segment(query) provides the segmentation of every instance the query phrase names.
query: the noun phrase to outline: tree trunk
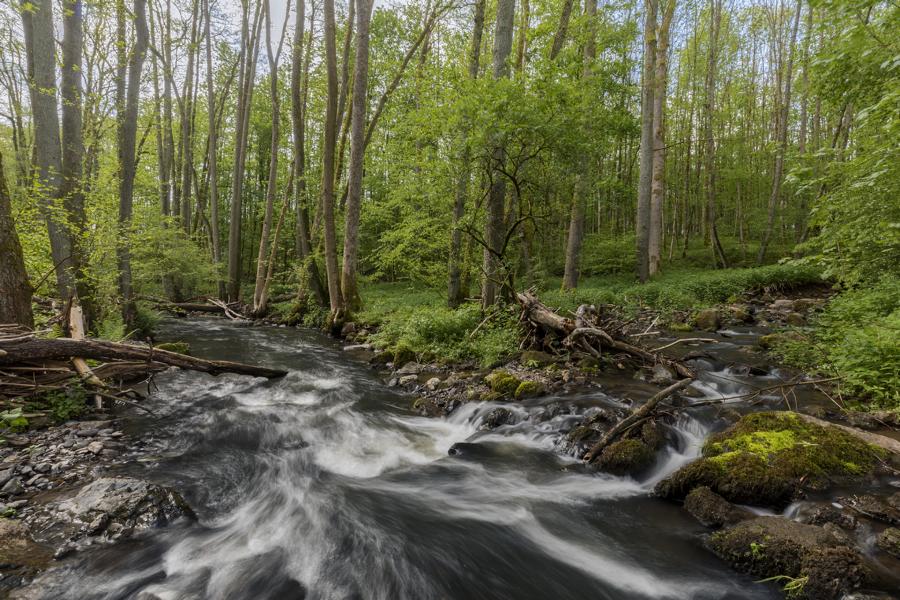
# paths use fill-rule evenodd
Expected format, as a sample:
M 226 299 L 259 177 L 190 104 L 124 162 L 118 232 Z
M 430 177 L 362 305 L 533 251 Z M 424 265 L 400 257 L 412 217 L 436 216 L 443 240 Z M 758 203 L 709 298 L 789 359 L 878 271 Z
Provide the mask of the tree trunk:
M 238 302 L 242 299 L 240 293 L 242 268 L 241 259 L 241 229 L 243 182 L 244 178 L 249 130 L 249 122 L 259 46 L 259 30 L 261 26 L 262 7 L 259 3 L 254 10 L 252 26 L 250 24 L 250 5 L 248 0 L 242 16 L 242 48 L 240 60 L 241 65 L 239 75 L 239 93 L 237 101 L 235 145 L 235 158 L 232 179 L 228 249 L 228 299 L 232 302 Z
M 636 218 L 637 268 L 638 277 L 642 283 L 649 279 L 649 257 L 653 155 L 653 142 L 654 86 L 657 45 L 656 33 L 657 25 L 657 0 L 645 0 L 644 40 L 642 82 L 640 158 L 638 194 Z
M 210 218 L 210 234 L 212 250 L 212 256 L 216 272 L 217 290 L 217 298 L 226 299 L 225 283 L 220 273 L 221 263 L 221 243 L 219 227 L 218 165 L 217 156 L 218 143 L 217 114 L 215 103 L 212 52 L 213 41 L 211 35 L 210 27 L 211 15 L 209 5 L 209 0 L 204 0 L 207 72 L 206 77 L 207 88 L 208 136 L 208 162 Z
M 471 155 L 468 145 L 468 135 L 469 123 L 463 123 L 461 138 L 460 169 L 456 184 L 449 256 L 448 281 L 448 307 L 457 308 L 464 300 L 469 291 L 463 285 L 462 272 L 464 268 L 461 222 L 464 215 L 471 172 L 469 166 Z M 473 82 L 478 76 L 485 12 L 485 0 L 477 0 L 474 7 L 473 30 L 471 41 L 468 75 Z
M 0 154 L 0 257 L 0 288 L 3 292 L 0 296 L 0 323 L 16 323 L 30 328 L 34 325 L 31 302 L 32 290 L 25 267 L 21 245 L 14 223 L 11 200 L 5 177 L 2 154 Z
M 573 6 L 573 0 L 563 0 L 563 4 L 561 10 L 559 25 L 554 36 L 550 54 L 550 61 L 555 60 L 564 45 Z
M 710 29 L 707 68 L 705 87 L 705 129 L 706 145 L 705 152 L 707 183 L 707 224 L 716 267 L 727 268 L 727 261 L 718 236 L 717 227 L 716 202 L 716 147 L 713 128 L 715 105 L 715 88 L 719 30 L 721 19 L 721 0 L 710 0 Z
M 504 215 L 506 191 L 506 176 L 501 171 L 506 159 L 503 140 L 495 134 L 495 143 L 492 155 L 492 173 L 485 224 L 484 241 L 487 246 L 484 250 L 483 261 L 482 304 L 485 308 L 496 304 L 501 274 L 501 255 L 504 233 Z M 493 76 L 496 81 L 510 76 L 508 60 L 512 49 L 513 29 L 515 10 L 515 0 L 498 0 L 498 6 L 493 53 Z
M 357 40 L 352 98 L 350 144 L 350 159 L 348 177 L 348 189 L 345 220 L 345 237 L 342 270 L 342 295 L 345 311 L 355 311 L 361 307 L 357 281 L 357 268 L 359 247 L 359 224 L 365 147 L 364 141 L 367 112 L 367 100 L 369 49 L 369 28 L 373 6 L 373 0 L 357 0 Z
M 192 4 L 190 37 L 182 98 L 182 108 L 180 134 L 181 140 L 181 160 L 180 165 L 181 183 L 179 188 L 181 226 L 186 234 L 190 236 L 192 229 L 192 188 L 191 184 L 193 172 L 193 127 L 195 55 L 198 44 L 199 4 L 198 0 L 194 0 Z
M 146 0 L 135 0 L 134 11 L 135 43 L 129 60 L 127 85 L 121 83 L 125 88 L 124 104 L 119 106 L 125 109 L 118 118 L 118 150 L 120 181 L 119 188 L 119 242 L 117 246 L 117 259 L 119 274 L 119 292 L 121 297 L 123 321 L 128 329 L 134 325 L 137 316 L 132 279 L 129 241 L 131 225 L 135 172 L 135 155 L 140 86 L 143 64 L 148 44 L 148 32 L 146 18 Z M 124 18 L 124 0 L 119 0 L 120 35 L 118 43 L 120 49 L 119 60 L 124 61 Z M 124 69 L 120 64 L 119 71 L 122 76 Z
M 337 316 L 343 305 L 341 294 L 337 258 L 337 247 L 334 208 L 334 185 L 335 151 L 337 129 L 338 89 L 334 0 L 324 0 L 325 35 L 327 82 L 327 95 L 323 147 L 322 195 L 321 199 L 324 221 L 325 258 L 330 307 L 333 317 Z
M 676 0 L 668 0 L 665 6 L 661 22 L 658 29 L 654 85 L 653 120 L 653 150 L 648 257 L 648 268 L 650 277 L 657 274 L 660 268 L 662 237 L 662 215 L 665 196 L 665 163 L 666 159 L 665 142 L 665 115 L 669 37 L 670 26 L 674 15 Z
M 771 193 L 769 198 L 766 227 L 757 257 L 757 264 L 760 265 L 764 262 L 773 231 L 777 208 L 781 193 L 784 168 L 784 161 L 787 143 L 788 120 L 790 113 L 791 94 L 792 88 L 794 52 L 802 2 L 798 0 L 789 42 L 788 55 L 783 76 L 783 94 L 780 88 L 776 92 L 782 95 L 777 122 L 777 143 Z
M 564 290 L 576 289 L 580 274 L 580 256 L 584 237 L 585 215 L 588 194 L 591 189 L 590 181 L 591 175 L 590 165 L 586 156 L 582 156 L 580 169 L 575 182 L 565 256 L 564 276 L 562 286 Z M 585 10 L 585 15 L 588 20 L 589 32 L 583 53 L 583 67 L 582 78 L 584 82 L 591 77 L 593 65 L 596 59 L 596 0 L 587 0 Z
M 68 230 L 55 211 L 56 204 L 60 197 L 60 176 L 62 169 L 60 126 L 56 88 L 56 61 L 52 6 L 52 0 L 38 0 L 31 2 L 23 0 L 21 11 L 25 41 L 34 133 L 34 172 L 36 179 L 36 193 L 46 220 L 59 297 L 65 302 L 75 293 L 72 263 L 72 241 Z
M 294 44 L 292 50 L 291 89 L 294 162 L 294 197 L 296 217 L 295 252 L 297 256 L 305 265 L 307 276 L 306 284 L 320 306 L 328 306 L 328 300 L 315 259 L 313 255 L 307 203 L 306 150 L 306 103 L 308 95 L 309 68 L 311 56 L 311 47 L 313 36 L 314 10 L 310 11 L 310 32 L 305 59 L 303 53 L 305 8 L 306 4 L 305 0 L 299 0 L 297 6 Z

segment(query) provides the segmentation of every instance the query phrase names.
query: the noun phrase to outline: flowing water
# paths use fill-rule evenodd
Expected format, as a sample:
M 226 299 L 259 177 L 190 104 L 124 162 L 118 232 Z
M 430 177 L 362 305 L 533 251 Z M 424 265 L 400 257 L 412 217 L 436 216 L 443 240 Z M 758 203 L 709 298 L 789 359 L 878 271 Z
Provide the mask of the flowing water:
M 409 410 L 410 399 L 385 386 L 370 368 L 349 358 L 335 343 L 315 333 L 281 328 L 241 328 L 217 319 L 167 322 L 167 337 L 189 341 L 196 355 L 288 368 L 291 374 L 278 381 L 174 371 L 156 377 L 157 389 L 147 404 L 160 418 L 138 418 L 131 433 L 148 440 L 151 451 L 122 469 L 126 473 L 176 487 L 197 511 L 199 523 L 180 523 L 116 545 L 81 553 L 44 578 L 45 598 L 234 599 L 533 599 L 596 598 L 747 599 L 780 597 L 774 589 L 733 572 L 702 547 L 703 529 L 677 505 L 649 497 L 654 483 L 697 454 L 713 418 L 683 418 L 672 430 L 679 444 L 663 454 L 653 472 L 643 480 L 593 473 L 560 451 L 561 434 L 589 404 L 620 404 L 611 391 L 538 399 L 507 406 L 516 413 L 517 423 L 482 432 L 478 424 L 498 403 L 468 403 L 444 420 L 422 417 Z M 715 393 L 730 393 L 712 380 L 707 381 Z

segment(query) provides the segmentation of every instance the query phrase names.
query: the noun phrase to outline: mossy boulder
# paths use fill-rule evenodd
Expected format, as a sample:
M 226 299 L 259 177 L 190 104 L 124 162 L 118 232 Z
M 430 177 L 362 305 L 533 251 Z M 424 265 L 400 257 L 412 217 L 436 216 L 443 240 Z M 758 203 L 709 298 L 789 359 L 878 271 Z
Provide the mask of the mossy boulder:
M 159 350 L 167 351 L 185 355 L 190 355 L 190 345 L 186 342 L 167 342 L 165 343 L 156 344 L 155 348 Z
M 519 362 L 523 365 L 529 367 L 544 367 L 556 362 L 556 358 L 548 353 L 539 351 L 525 351 L 520 355 Z
M 645 471 L 653 465 L 655 458 L 655 451 L 640 439 L 632 438 L 617 441 L 604 448 L 599 457 L 597 464 L 601 470 L 618 475 L 636 475 Z
M 522 381 L 517 387 L 514 393 L 514 397 L 517 399 L 521 399 L 539 396 L 545 392 L 545 388 L 542 383 L 535 381 Z
M 717 555 L 736 569 L 759 578 L 776 578 L 783 585 L 789 597 L 816 600 L 836 600 L 866 584 L 870 577 L 870 572 L 860 554 L 834 536 L 825 528 L 803 524 L 779 517 L 757 517 L 717 532 L 710 537 L 709 546 Z
M 490 387 L 492 391 L 502 395 L 510 397 L 514 396 L 522 381 L 507 371 L 499 369 L 489 374 L 484 380 Z
M 713 308 L 710 308 L 699 311 L 694 318 L 694 323 L 698 329 L 708 331 L 714 331 L 718 329 L 720 325 L 720 316 L 717 310 Z
M 877 537 L 876 545 L 885 552 L 899 559 L 900 559 L 900 529 L 895 527 L 891 527 L 885 530 Z
M 789 412 L 767 412 L 746 415 L 724 432 L 711 436 L 704 445 L 701 457 L 658 484 L 656 491 L 661 497 L 683 499 L 694 487 L 707 486 L 730 502 L 771 506 L 784 506 L 806 489 L 824 490 L 835 480 L 847 481 L 872 473 L 886 452 L 870 445 L 839 429 L 810 423 Z
M 410 362 L 415 361 L 416 357 L 415 352 L 407 346 L 402 344 L 394 347 L 392 356 L 393 360 L 394 368 L 398 369 L 406 364 Z
M 775 348 L 782 344 L 789 342 L 795 342 L 802 341 L 803 337 L 800 333 L 788 331 L 789 332 L 778 332 L 762 336 L 757 340 L 757 344 L 761 349 L 770 350 Z

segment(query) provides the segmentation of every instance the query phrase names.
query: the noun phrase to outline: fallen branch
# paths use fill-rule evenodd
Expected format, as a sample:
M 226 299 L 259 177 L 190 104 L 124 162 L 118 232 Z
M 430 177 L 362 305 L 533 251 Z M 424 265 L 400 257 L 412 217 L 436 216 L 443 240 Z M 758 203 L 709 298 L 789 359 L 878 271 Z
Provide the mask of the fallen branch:
M 709 338 L 681 338 L 663 346 L 653 349 L 652 352 L 658 352 L 669 348 L 682 343 L 694 343 L 698 342 L 707 343 L 714 343 L 720 341 L 715 339 Z
M 583 460 L 589 463 L 598 457 L 603 450 L 634 424 L 649 417 L 660 402 L 675 392 L 689 385 L 694 379 L 682 379 L 659 392 L 653 396 L 644 404 L 614 426 L 584 455 Z
M 75 340 L 66 338 L 35 339 L 12 343 L 0 338 L 0 348 L 6 351 L 7 355 L 0 357 L 0 365 L 47 360 L 67 360 L 72 357 L 90 358 L 100 360 L 131 360 L 162 363 L 168 365 L 212 374 L 233 373 L 270 378 L 277 378 L 288 374 L 284 370 L 262 367 L 227 361 L 206 360 L 176 353 L 138 345 L 96 340 Z

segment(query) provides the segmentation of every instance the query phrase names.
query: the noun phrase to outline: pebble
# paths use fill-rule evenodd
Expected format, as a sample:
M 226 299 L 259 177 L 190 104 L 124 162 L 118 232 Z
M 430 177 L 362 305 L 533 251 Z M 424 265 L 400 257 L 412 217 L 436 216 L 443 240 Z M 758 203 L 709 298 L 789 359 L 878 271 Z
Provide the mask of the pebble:
M 86 449 L 90 452 L 95 455 L 99 455 L 104 448 L 103 443 L 98 441 L 89 443 Z

